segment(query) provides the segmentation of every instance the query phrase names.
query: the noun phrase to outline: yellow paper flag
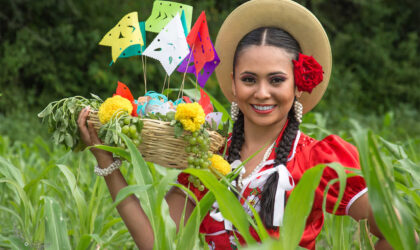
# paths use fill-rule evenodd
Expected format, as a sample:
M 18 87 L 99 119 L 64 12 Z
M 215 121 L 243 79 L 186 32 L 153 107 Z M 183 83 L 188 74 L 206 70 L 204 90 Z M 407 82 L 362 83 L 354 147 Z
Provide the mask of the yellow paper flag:
M 102 39 L 99 43 L 99 45 L 108 46 L 112 46 L 112 59 L 114 63 L 121 53 L 128 47 L 132 45 L 137 44 L 143 45 L 144 44 L 139 25 L 138 18 L 138 12 L 131 12 L 123 17 L 116 26 L 113 27 Z

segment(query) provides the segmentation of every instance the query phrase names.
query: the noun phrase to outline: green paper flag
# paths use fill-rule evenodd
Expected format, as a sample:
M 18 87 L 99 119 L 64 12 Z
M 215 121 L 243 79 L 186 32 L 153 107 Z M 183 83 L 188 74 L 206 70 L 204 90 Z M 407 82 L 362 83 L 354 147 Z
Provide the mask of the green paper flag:
M 158 33 L 174 18 L 178 12 L 181 17 L 183 11 L 184 13 L 186 23 L 187 34 L 191 27 L 191 24 L 193 7 L 188 5 L 178 3 L 169 1 L 155 1 L 153 7 L 152 12 L 150 16 L 146 21 L 146 31 Z

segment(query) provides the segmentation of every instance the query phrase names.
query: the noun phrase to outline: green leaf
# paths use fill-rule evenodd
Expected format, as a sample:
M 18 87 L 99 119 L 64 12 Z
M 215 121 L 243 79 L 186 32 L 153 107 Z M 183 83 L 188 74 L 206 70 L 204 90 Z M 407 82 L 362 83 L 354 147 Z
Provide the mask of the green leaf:
M 174 134 L 175 138 L 179 138 L 181 135 L 182 137 L 182 135 L 184 131 L 182 124 L 180 122 L 176 122 L 178 123 L 175 123 L 174 130 Z
M 137 194 L 146 190 L 152 187 L 152 185 L 148 184 L 150 185 L 143 185 L 145 186 L 139 185 L 130 185 L 123 188 L 119 191 L 115 199 L 114 204 L 115 207 L 126 198 L 131 195 L 133 194 Z
M 317 165 L 317 166 L 309 169 L 304 173 L 296 186 L 290 195 L 287 202 L 283 219 L 283 225 L 280 230 L 280 240 L 276 246 L 282 249 L 295 249 L 298 245 L 303 234 L 307 218 L 312 208 L 316 189 L 319 184 L 325 165 Z
M 347 175 L 346 174 L 345 169 L 341 164 L 334 162 L 327 165 L 337 173 L 338 177 L 339 185 L 340 185 L 339 194 L 337 198 L 336 202 L 334 206 L 333 213 L 334 215 L 338 208 L 344 194 L 346 186 L 347 179 Z M 323 209 L 325 206 L 328 192 L 330 187 L 331 187 L 330 184 L 326 186 L 328 187 L 324 190 L 324 196 Z M 332 186 L 334 184 L 332 183 L 331 183 Z
M 248 206 L 252 212 L 254 217 L 254 219 L 257 225 L 256 231 L 259 237 L 262 242 L 268 239 L 270 239 L 270 236 L 267 231 L 258 213 L 253 206 L 249 204 L 249 206 Z
M 373 250 L 374 248 L 374 246 L 371 239 L 369 235 L 369 228 L 368 223 L 366 219 L 362 219 L 364 220 L 360 220 L 358 225 L 359 229 L 359 246 L 361 250 Z
M 88 218 L 87 210 L 87 206 L 85 198 L 83 193 L 77 185 L 76 180 L 74 175 L 67 166 L 59 164 L 57 166 L 64 175 L 67 181 L 66 185 L 67 184 L 75 202 L 77 207 L 78 215 L 80 221 L 79 221 L 81 225 L 87 225 L 87 216 Z
M 103 102 L 103 100 L 98 96 L 92 93 L 89 94 L 96 100 L 100 102 Z
M 77 244 L 76 249 L 77 250 L 82 250 L 89 249 L 89 247 L 92 241 L 92 237 L 93 236 L 89 235 L 86 234 L 82 236 Z
M 47 107 L 39 113 L 36 115 L 40 118 L 43 118 L 51 114 L 52 112 L 52 107 L 50 103 L 48 106 L 47 104 Z
M 174 240 L 176 236 L 176 225 L 171 216 L 170 215 L 168 204 L 164 198 L 166 195 L 170 186 L 169 184 L 174 182 L 180 171 L 176 169 L 168 169 L 166 175 L 161 178 L 157 187 L 156 194 L 156 205 L 154 211 L 155 221 L 157 221 L 157 227 L 154 231 L 155 235 L 165 235 L 157 243 L 155 240 L 155 247 L 158 249 L 171 249 L 175 248 L 175 244 Z
M 62 213 L 60 205 L 51 197 L 46 196 L 42 199 L 44 199 L 44 207 L 46 216 L 45 221 L 46 228 L 45 229 L 45 248 L 54 250 L 57 249 L 71 249 L 69 239 L 67 233 L 67 224 Z
M 208 192 L 200 201 L 196 206 L 190 216 L 184 229 L 179 237 L 178 242 L 177 249 L 181 250 L 186 249 L 194 249 L 195 240 L 191 240 L 192 235 L 198 235 L 199 226 L 204 217 L 212 207 L 215 200 L 215 198 L 212 192 Z M 179 187 L 184 190 L 193 197 L 196 197 L 190 190 L 183 187 Z
M 131 156 L 129 152 L 126 151 L 128 150 L 122 149 L 124 148 L 110 146 L 104 145 L 93 145 L 95 146 L 90 146 L 86 148 L 89 149 L 93 147 L 107 151 L 117 155 L 126 160 L 130 162 L 131 160 Z
M 180 250 L 185 249 L 193 249 L 198 242 L 198 238 L 194 236 L 191 240 L 191 235 L 199 235 L 200 217 L 200 204 L 194 193 L 188 188 L 180 184 L 174 184 L 172 185 L 182 190 L 189 195 L 185 197 L 185 203 L 182 215 L 180 220 L 178 233 L 177 240 L 176 249 Z M 192 197 L 195 201 L 196 206 L 195 207 L 197 213 L 193 215 L 195 216 L 190 215 L 187 223 L 189 222 L 194 226 L 186 227 L 184 225 L 184 220 L 185 216 L 186 208 L 189 198 L 188 196 Z
M 245 212 L 242 206 L 232 192 L 229 191 L 226 186 L 220 183 L 213 174 L 206 170 L 194 169 L 189 168 L 183 171 L 186 173 L 188 173 L 198 177 L 203 184 L 214 194 L 219 205 L 219 208 L 224 218 L 232 222 L 232 224 L 236 227 L 247 243 L 254 243 L 255 239 L 251 235 L 249 231 L 249 225 L 248 219 L 249 215 Z
M 392 172 L 392 164 L 389 160 L 389 158 L 383 157 L 379 150 L 378 144 L 372 132 L 363 129 L 359 126 L 355 126 L 356 131 L 351 132 L 359 150 L 360 162 L 365 180 L 369 189 L 369 199 L 374 215 L 375 221 L 382 233 L 386 239 L 394 249 L 415 249 L 414 229 L 413 219 L 410 215 L 404 203 L 396 193 L 395 190 L 394 178 Z M 402 220 L 399 220 L 394 210 L 398 210 Z
M 21 238 L 17 236 L 13 236 L 5 237 L 4 236 L 0 234 L 0 247 L 3 246 L 14 250 L 31 249 L 30 243 L 29 245 L 28 242 L 24 242 L 24 239 Z
M 64 138 L 65 145 L 70 148 L 74 147 L 73 146 L 73 138 L 69 133 L 65 133 Z
M 124 141 L 127 146 L 128 150 L 130 154 L 132 166 L 133 166 L 134 176 L 137 184 L 143 186 L 153 184 L 153 179 L 148 166 L 141 155 L 139 151 L 132 141 L 132 140 L 122 133 L 119 133 L 120 136 Z M 142 207 L 148 217 L 151 224 L 152 228 L 156 229 L 157 223 L 154 218 L 153 211 L 155 210 L 156 202 L 156 189 L 150 188 L 144 192 L 139 196 L 140 202 L 141 200 Z

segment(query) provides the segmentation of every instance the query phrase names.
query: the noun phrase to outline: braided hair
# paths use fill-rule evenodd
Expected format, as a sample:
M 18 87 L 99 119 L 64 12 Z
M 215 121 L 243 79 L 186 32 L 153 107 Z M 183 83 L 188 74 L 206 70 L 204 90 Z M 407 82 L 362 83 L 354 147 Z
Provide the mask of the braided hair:
M 233 68 L 234 69 L 238 58 L 241 52 L 246 48 L 252 45 L 269 45 L 285 49 L 288 52 L 293 55 L 293 59 L 297 60 L 299 52 L 302 52 L 298 43 L 289 33 L 281 29 L 270 27 L 263 27 L 254 30 L 244 36 L 238 44 L 234 55 Z M 277 189 L 277 184 L 279 177 L 277 171 L 276 173 L 271 174 L 264 185 L 260 202 L 261 202 L 261 209 L 259 213 L 262 220 L 267 228 L 275 228 L 273 225 L 273 218 L 275 197 Z M 281 164 L 286 165 L 288 156 L 299 129 L 299 122 L 295 119 L 293 106 L 288 113 L 289 122 L 286 127 L 281 140 L 275 148 L 276 157 L 273 165 L 277 165 Z M 238 118 L 233 127 L 231 142 L 228 152 L 228 162 L 231 163 L 236 160 L 240 159 L 240 151 L 245 140 L 244 135 L 244 115 L 240 110 L 239 112 Z M 233 71 L 233 75 L 235 75 L 235 69 Z

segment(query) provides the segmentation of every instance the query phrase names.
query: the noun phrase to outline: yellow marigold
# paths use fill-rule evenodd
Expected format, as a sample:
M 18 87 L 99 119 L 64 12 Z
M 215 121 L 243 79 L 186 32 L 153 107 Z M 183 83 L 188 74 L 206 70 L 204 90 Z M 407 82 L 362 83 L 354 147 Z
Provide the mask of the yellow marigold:
M 209 167 L 211 171 L 216 172 L 225 176 L 231 172 L 231 165 L 225 160 L 224 160 L 222 156 L 215 154 L 210 158 L 211 163 L 210 167 Z
M 194 132 L 200 129 L 201 125 L 205 122 L 205 114 L 203 109 L 200 104 L 196 103 L 182 103 L 177 106 L 177 108 L 175 116 L 175 120 L 180 121 L 183 126 L 184 130 L 188 130 L 189 131 Z
M 126 111 L 130 114 L 132 113 L 133 107 L 131 103 L 128 99 L 124 98 L 119 95 L 114 96 L 106 99 L 104 103 L 100 106 L 98 114 L 100 122 L 103 124 L 109 122 L 114 113 L 119 110 Z

